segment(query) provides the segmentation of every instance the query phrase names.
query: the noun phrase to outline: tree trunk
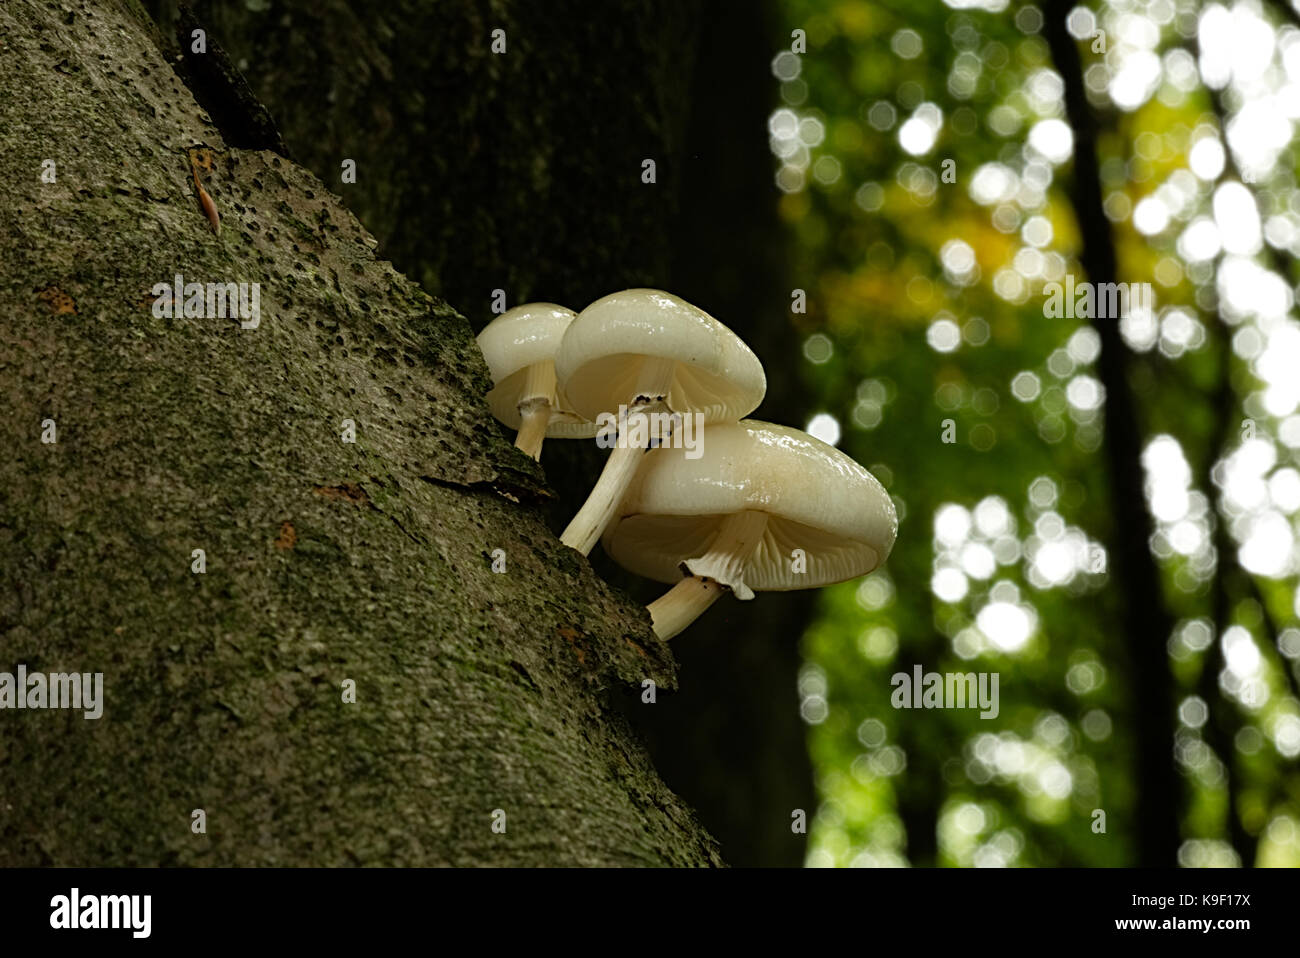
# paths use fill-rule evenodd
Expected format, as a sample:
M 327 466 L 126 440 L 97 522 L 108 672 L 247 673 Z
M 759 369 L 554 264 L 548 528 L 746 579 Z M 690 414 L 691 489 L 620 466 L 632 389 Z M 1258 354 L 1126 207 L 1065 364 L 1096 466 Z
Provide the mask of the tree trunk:
M 1174 763 L 1174 687 L 1166 649 L 1174 624 L 1164 602 L 1159 571 L 1148 546 L 1154 528 L 1146 503 L 1141 462 L 1142 439 L 1136 398 L 1129 380 L 1130 354 L 1120 332 L 1119 317 L 1097 317 L 1092 324 L 1102 342 L 1097 371 L 1105 390 L 1104 443 L 1112 517 L 1107 542 L 1111 560 L 1111 579 L 1120 591 L 1132 721 L 1136 734 L 1132 780 L 1140 783 L 1134 832 L 1138 848 L 1137 864 L 1142 867 L 1173 867 L 1177 865 L 1181 784 Z M 1079 53 L 1065 25 L 1072 2 L 1055 0 L 1046 7 L 1044 33 L 1057 70 L 1064 79 L 1066 111 L 1075 136 L 1072 200 L 1082 236 L 1081 264 L 1092 284 L 1118 283 L 1115 247 L 1103 206 L 1095 120 L 1087 101 Z
M 664 786 L 609 698 L 618 687 L 674 683 L 674 664 L 640 608 L 606 585 L 546 528 L 542 472 L 500 435 L 482 400 L 488 375 L 465 320 L 373 256 L 374 240 L 317 178 L 272 152 L 231 147 L 164 61 L 139 6 L 127 0 L 12 1 L 0 7 L 0 147 L 10 174 L 0 182 L 0 232 L 7 244 L 0 282 L 0 378 L 6 395 L 4 497 L 0 502 L 0 618 L 5 670 L 103 672 L 103 718 L 68 710 L 9 711 L 0 727 L 0 865 L 720 864 L 717 847 L 686 806 Z M 157 316 L 155 288 L 180 273 L 187 283 L 260 283 L 261 313 L 255 329 L 233 318 Z M 429 191 L 447 195 L 467 188 L 448 174 L 475 146 L 447 139 L 429 145 Z M 216 236 L 195 197 L 187 148 L 209 146 L 214 168 L 200 174 L 222 220 Z M 456 232 L 470 257 L 480 223 L 446 216 L 442 206 L 409 231 Z M 500 156 L 498 144 L 477 144 L 480 157 Z M 41 181 L 50 159 L 58 180 Z
M 696 807 L 708 829 L 720 839 L 727 862 L 740 866 L 798 866 L 804 862 L 807 834 L 792 829 L 792 812 L 802 809 L 811 822 L 817 803 L 797 687 L 801 636 L 811 617 L 815 592 L 763 593 L 747 603 L 730 598 L 718 603 L 672 646 L 682 669 L 681 691 L 661 700 L 661 708 L 636 712 L 665 781 Z M 682 163 L 683 190 L 673 244 L 673 290 L 715 313 L 748 342 L 765 365 L 769 390 L 755 417 L 800 428 L 807 422 L 807 392 L 799 381 L 800 343 L 789 317 L 792 286 L 806 285 L 788 277 L 766 124 L 778 89 L 769 65 L 781 42 L 772 28 L 770 5 L 752 0 L 717 0 L 704 27 L 692 85 L 691 114 Z M 650 595 L 644 585 L 634 595 Z

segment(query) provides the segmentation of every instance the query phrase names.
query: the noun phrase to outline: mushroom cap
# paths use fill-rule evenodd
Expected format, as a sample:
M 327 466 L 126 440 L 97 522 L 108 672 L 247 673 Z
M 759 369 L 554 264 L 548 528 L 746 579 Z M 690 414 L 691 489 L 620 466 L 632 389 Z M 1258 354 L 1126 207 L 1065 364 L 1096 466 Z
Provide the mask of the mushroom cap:
M 518 404 L 523 396 L 529 366 L 540 363 L 552 364 L 565 332 L 575 317 L 575 312 L 555 304 L 538 302 L 516 306 L 497 317 L 478 334 L 477 342 L 487 362 L 494 384 L 486 398 L 494 417 L 517 431 L 522 424 Z M 571 438 L 589 438 L 597 434 L 597 425 L 574 412 L 561 387 L 557 387 L 546 436 Z
M 885 561 L 897 535 L 897 515 L 888 493 L 869 471 L 835 448 L 799 430 L 753 420 L 709 425 L 701 433 L 699 458 L 686 458 L 686 449 L 662 448 L 647 457 L 601 542 L 608 555 L 630 571 L 665 583 L 680 580 L 684 561 L 705 555 L 725 518 L 742 510 L 762 511 L 769 517 L 763 536 L 746 565 L 743 583 L 755 591 L 780 591 L 817 587 L 868 574 Z M 794 572 L 792 554 L 795 549 L 805 550 L 806 572 Z
M 673 360 L 677 363 L 667 401 L 673 412 L 705 414 L 706 421 L 735 420 L 755 410 L 767 390 L 761 362 L 736 334 L 702 310 L 669 293 L 653 289 L 628 289 L 600 298 L 581 311 L 567 330 L 556 358 L 556 374 L 574 410 L 594 422 L 601 412 L 614 414 L 634 397 L 641 359 L 649 357 Z

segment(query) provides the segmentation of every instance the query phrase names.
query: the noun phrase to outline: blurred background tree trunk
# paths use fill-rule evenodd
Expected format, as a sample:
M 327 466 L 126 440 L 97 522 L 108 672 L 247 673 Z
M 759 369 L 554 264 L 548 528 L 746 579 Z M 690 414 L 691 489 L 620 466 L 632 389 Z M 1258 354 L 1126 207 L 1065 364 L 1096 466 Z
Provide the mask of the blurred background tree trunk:
M 1143 436 L 1138 404 L 1130 380 L 1131 354 L 1122 337 L 1118 317 L 1097 317 L 1092 322 L 1102 344 L 1096 370 L 1105 389 L 1103 453 L 1108 469 L 1110 520 L 1105 539 L 1111 560 L 1112 580 L 1120 594 L 1121 618 L 1126 645 L 1129 715 L 1136 738 L 1132 770 L 1134 781 L 1141 781 L 1136 810 L 1137 865 L 1144 867 L 1175 867 L 1180 841 L 1178 810 L 1184 805 L 1174 754 L 1174 686 L 1166 647 L 1174 625 L 1162 593 L 1161 578 L 1149 545 L 1155 528 L 1146 504 L 1141 460 Z M 1087 99 L 1079 53 L 1065 23 L 1073 3 L 1054 1 L 1046 6 L 1044 32 L 1056 69 L 1064 79 L 1067 118 L 1073 130 L 1075 150 L 1071 196 L 1082 239 L 1080 259 L 1088 281 L 1099 285 L 1119 282 L 1114 241 L 1103 205 L 1096 120 Z
M 711 4 L 691 89 L 691 121 L 686 141 L 681 206 L 673 241 L 672 288 L 690 301 L 703 304 L 736 330 L 762 359 L 767 373 L 767 396 L 754 417 L 803 429 L 807 421 L 807 393 L 799 379 L 800 344 L 789 315 L 792 288 L 802 285 L 787 272 L 766 123 L 776 88 L 769 65 L 777 50 L 789 44 L 774 33 L 770 4 L 730 0 Z M 672 645 L 682 670 L 681 691 L 655 710 L 642 712 L 657 766 L 678 791 L 695 803 L 734 865 L 801 865 L 807 834 L 792 831 L 792 812 L 800 808 L 811 822 L 817 804 L 797 686 L 802 632 L 812 618 L 815 592 L 762 593 L 751 602 L 721 601 Z M 635 593 L 644 598 L 663 588 L 643 586 Z

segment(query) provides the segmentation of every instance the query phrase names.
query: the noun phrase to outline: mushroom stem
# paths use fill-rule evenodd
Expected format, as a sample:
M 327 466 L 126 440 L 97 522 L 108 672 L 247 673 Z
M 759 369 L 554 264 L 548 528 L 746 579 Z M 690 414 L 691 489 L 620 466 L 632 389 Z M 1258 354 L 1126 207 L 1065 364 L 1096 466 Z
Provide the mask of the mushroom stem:
M 743 582 L 746 565 L 762 539 L 768 520 L 766 512 L 744 510 L 726 517 L 704 556 L 686 560 L 682 565 L 690 573 L 665 594 L 648 606 L 655 632 L 663 640 L 671 639 L 687 627 L 725 592 L 732 591 L 742 600 L 752 599 L 755 593 Z
M 714 580 L 687 575 L 658 599 L 647 605 L 656 635 L 663 640 L 671 639 L 686 628 L 728 590 Z
M 610 454 L 595 487 L 582 507 L 563 532 L 561 541 L 584 554 L 589 554 L 616 511 L 624 492 L 634 476 L 646 451 L 644 447 L 624 443 L 616 446 Z
M 620 434 L 595 486 L 582 507 L 563 532 L 560 541 L 587 555 L 613 517 L 640 465 L 650 439 L 649 429 L 639 429 Z M 642 363 L 628 413 L 629 417 L 663 405 L 671 388 L 675 372 L 675 361 L 649 357 Z M 631 442 L 631 436 L 637 436 L 637 442 Z
M 540 460 L 541 451 L 551 417 L 551 403 L 545 399 L 536 399 L 519 403 L 521 425 L 516 437 L 515 446 L 536 460 Z
M 762 511 L 742 510 L 725 518 L 704 556 L 684 560 L 682 567 L 693 576 L 713 579 L 729 588 L 742 600 L 751 600 L 755 594 L 744 581 L 747 563 L 761 541 L 768 522 L 768 515 Z
M 550 421 L 557 389 L 557 379 L 553 361 L 532 363 L 525 368 L 523 382 L 517 405 L 521 421 L 515 443 L 516 447 L 536 460 L 540 460 L 541 450 Z

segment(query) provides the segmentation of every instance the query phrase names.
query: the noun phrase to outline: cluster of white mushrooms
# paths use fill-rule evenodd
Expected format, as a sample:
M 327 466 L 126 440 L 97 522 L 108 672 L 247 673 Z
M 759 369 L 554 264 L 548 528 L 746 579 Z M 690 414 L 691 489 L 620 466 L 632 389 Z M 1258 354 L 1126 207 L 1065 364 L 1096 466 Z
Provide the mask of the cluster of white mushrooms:
M 756 592 L 820 587 L 870 573 L 886 559 L 896 537 L 897 517 L 891 498 L 871 473 L 837 449 L 799 430 L 744 418 L 763 400 L 767 382 L 760 361 L 737 335 L 702 310 L 662 290 L 629 289 L 600 298 L 578 314 L 550 303 L 521 304 L 492 321 L 477 337 L 495 384 L 487 397 L 494 416 L 517 431 L 516 446 L 538 460 L 545 437 L 593 438 L 601 428 L 623 428 L 623 434 L 603 437 L 612 450 L 594 490 L 560 538 L 586 555 L 599 539 L 608 555 L 630 571 L 675 586 L 648 607 L 656 633 L 666 640 L 681 632 L 727 590 L 746 601 Z M 695 418 L 705 424 L 693 456 L 683 446 L 625 426 L 637 414 Z

